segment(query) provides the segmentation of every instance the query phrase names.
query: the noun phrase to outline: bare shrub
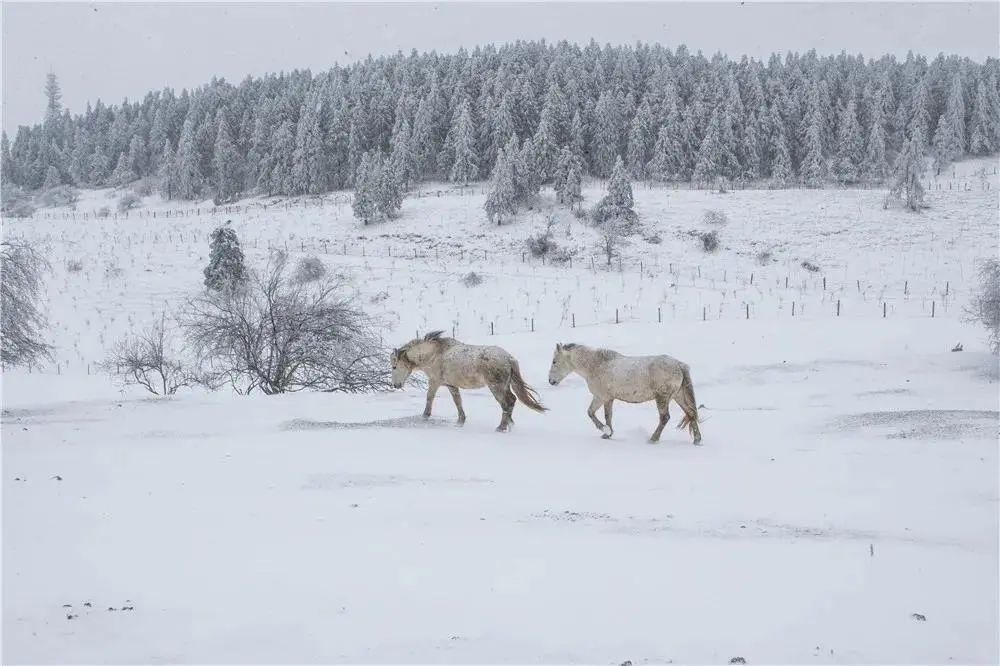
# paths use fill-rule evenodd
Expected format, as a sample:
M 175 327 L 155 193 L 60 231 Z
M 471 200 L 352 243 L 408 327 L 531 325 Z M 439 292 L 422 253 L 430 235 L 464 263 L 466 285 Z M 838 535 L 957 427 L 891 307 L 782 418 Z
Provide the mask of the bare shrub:
M 310 389 L 353 393 L 389 388 L 388 366 L 385 362 L 387 351 L 380 339 L 376 322 L 358 308 L 355 297 L 345 294 L 346 284 L 340 279 L 326 278 L 310 283 L 298 283 L 287 276 L 287 258 L 273 253 L 263 271 L 252 271 L 245 283 L 220 291 L 207 291 L 189 300 L 182 313 L 182 322 L 192 348 L 216 385 L 227 383 L 240 392 L 260 391 L 273 394 Z
M 987 329 L 991 351 L 995 354 L 1000 353 L 1000 260 L 992 258 L 982 262 L 979 269 L 979 284 L 967 311 L 969 321 L 983 325 Z
M 67 271 L 71 273 L 78 273 L 82 271 L 84 266 L 82 261 L 77 259 L 72 259 L 67 261 L 66 266 Z
M 47 320 L 39 305 L 42 293 L 42 276 L 49 268 L 48 261 L 36 248 L 20 240 L 0 242 L 0 314 L 0 358 L 4 365 L 16 366 L 29 364 L 37 360 L 50 358 L 51 347 L 42 340 L 41 331 L 47 326 Z
M 606 258 L 607 265 L 610 269 L 614 257 L 618 256 L 622 247 L 628 243 L 628 235 L 634 220 L 629 216 L 608 218 L 600 227 L 599 247 Z
M 483 283 L 483 278 L 478 274 L 474 272 L 470 272 L 461 279 L 462 284 L 467 287 L 473 287 L 478 286 Z
M 714 209 L 704 211 L 703 223 L 714 225 L 723 225 L 727 223 L 728 219 L 725 213 L 722 211 Z
M 165 313 L 159 320 L 140 334 L 127 337 L 119 341 L 103 365 L 106 370 L 122 378 L 128 384 L 138 385 L 155 395 L 174 395 L 179 388 L 192 386 L 197 381 L 180 359 L 174 343 L 175 330 L 167 324 Z
M 809 272 L 816 273 L 821 270 L 819 266 L 815 264 L 810 261 L 806 260 L 801 262 L 801 267 Z
M 120 198 L 117 205 L 119 212 L 127 212 L 139 207 L 141 205 L 142 201 L 138 194 L 131 191 L 127 191 Z
M 713 230 L 709 232 L 702 232 L 697 235 L 701 241 L 703 251 L 709 253 L 713 253 L 718 250 L 720 244 L 720 240 L 717 232 Z
M 293 276 L 293 280 L 299 283 L 315 282 L 323 278 L 327 274 L 327 269 L 324 263 L 317 256 L 309 256 L 299 260 L 296 266 Z

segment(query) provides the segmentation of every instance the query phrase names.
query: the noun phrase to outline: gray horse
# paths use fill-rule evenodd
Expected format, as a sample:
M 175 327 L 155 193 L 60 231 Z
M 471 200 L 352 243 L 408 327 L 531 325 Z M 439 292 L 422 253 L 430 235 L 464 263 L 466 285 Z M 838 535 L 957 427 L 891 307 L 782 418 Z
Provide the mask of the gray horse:
M 523 381 L 516 359 L 500 347 L 470 345 L 442 336 L 442 331 L 434 331 L 421 338 L 413 339 L 391 353 L 392 385 L 399 389 L 414 370 L 420 370 L 427 375 L 429 382 L 423 416 L 429 419 L 434 397 L 440 386 L 448 386 L 458 411 L 458 424 L 463 424 L 466 419 L 459 389 L 473 389 L 488 386 L 502 408 L 502 419 L 496 430 L 502 432 L 508 431 L 512 422 L 512 411 L 517 398 L 533 411 L 543 412 L 547 409 L 540 404 L 537 393 Z
M 580 344 L 556 344 L 549 376 L 549 384 L 556 385 L 571 372 L 576 372 L 584 378 L 593 396 L 587 413 L 604 438 L 608 439 L 613 435 L 612 410 L 614 399 L 636 404 L 656 400 L 660 421 L 650 438 L 650 442 L 657 442 L 669 418 L 668 405 L 671 398 L 680 406 L 685 415 L 678 428 L 688 428 L 697 444 L 701 441 L 698 413 L 688 366 L 666 355 L 635 357 L 626 356 L 612 350 L 591 348 Z M 601 423 L 596 414 L 596 409 L 603 404 L 606 423 Z

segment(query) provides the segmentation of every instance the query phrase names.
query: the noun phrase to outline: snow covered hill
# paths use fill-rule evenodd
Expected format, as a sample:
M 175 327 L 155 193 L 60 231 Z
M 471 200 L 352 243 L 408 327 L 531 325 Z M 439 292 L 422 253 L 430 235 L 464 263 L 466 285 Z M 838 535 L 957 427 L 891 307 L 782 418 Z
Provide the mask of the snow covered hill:
M 126 219 L 93 219 L 108 193 L 90 192 L 75 211 L 47 210 L 28 220 L 5 220 L 6 233 L 45 241 L 55 268 L 47 286 L 56 357 L 52 365 L 3 375 L 3 659 L 5 663 L 421 662 L 426 663 L 724 663 L 741 656 L 749 663 L 995 663 L 998 658 L 997 361 L 987 353 L 982 330 L 962 321 L 978 259 L 996 252 L 998 184 L 993 160 L 959 164 L 954 183 L 929 192 L 931 209 L 920 216 L 882 210 L 878 191 L 846 190 L 704 192 L 635 188 L 636 207 L 645 226 L 607 269 L 593 230 L 547 201 L 504 228 L 485 224 L 480 191 L 433 188 L 405 201 L 401 220 L 359 228 L 345 198 L 242 202 L 229 210 L 150 201 Z M 367 397 L 309 393 L 274 397 L 189 393 L 165 400 L 122 388 L 95 370 L 110 343 L 199 287 L 211 228 L 231 218 L 252 261 L 261 262 L 270 246 L 317 257 L 349 277 L 372 309 L 391 323 L 385 338 L 396 343 L 435 328 L 471 342 L 500 344 L 515 354 L 550 412 L 539 415 L 517 406 L 512 434 L 494 433 L 499 408 L 487 392 L 464 392 L 468 424 L 456 427 L 450 396 L 440 392 L 431 421 L 418 419 L 424 396 L 415 388 Z M 689 363 L 703 419 L 704 447 L 671 427 L 657 446 L 645 442 L 657 419 L 652 404 L 617 408 L 615 440 L 602 441 L 584 414 L 590 396 L 579 377 L 552 388 L 544 380 L 556 341 L 610 346 L 626 353 L 668 353 Z M 556 243 L 574 252 L 571 266 L 524 256 L 526 238 L 543 231 L 552 213 Z M 708 255 L 688 232 L 717 229 L 723 247 Z M 706 209 L 725 211 L 729 223 L 714 228 L 701 220 Z M 478 287 L 460 282 L 472 270 L 485 279 Z

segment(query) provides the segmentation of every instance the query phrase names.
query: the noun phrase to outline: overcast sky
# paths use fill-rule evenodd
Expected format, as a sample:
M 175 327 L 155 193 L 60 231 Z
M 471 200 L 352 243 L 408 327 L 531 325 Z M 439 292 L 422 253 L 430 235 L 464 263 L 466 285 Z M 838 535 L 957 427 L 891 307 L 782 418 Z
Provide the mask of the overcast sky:
M 10 131 L 20 124 L 40 122 L 44 111 L 43 83 L 46 72 L 55 71 L 62 86 L 64 104 L 75 114 L 99 98 L 110 104 L 168 86 L 178 89 L 195 87 L 218 75 L 236 83 L 246 76 L 304 67 L 317 71 L 375 54 L 432 50 L 449 53 L 459 47 L 526 39 L 568 40 L 585 43 L 592 37 L 602 43 L 658 42 L 672 49 L 683 42 L 693 51 L 765 58 L 772 52 L 817 50 L 820 54 L 846 52 L 875 57 L 888 52 L 904 57 L 908 50 L 934 57 L 938 52 L 955 53 L 981 61 L 998 54 L 999 3 L 874 3 L 770 4 L 751 2 L 679 3 L 544 3 L 279 4 L 245 3 L 181 4 L 18 3 L 3 1 L 3 128 Z

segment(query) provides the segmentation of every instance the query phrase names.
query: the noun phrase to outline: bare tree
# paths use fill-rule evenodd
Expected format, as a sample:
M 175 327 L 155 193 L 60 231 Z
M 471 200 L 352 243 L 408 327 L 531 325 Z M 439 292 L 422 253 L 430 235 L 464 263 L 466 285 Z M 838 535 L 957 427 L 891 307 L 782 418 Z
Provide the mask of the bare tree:
M 620 250 L 628 241 L 627 236 L 631 221 L 625 217 L 617 216 L 606 219 L 600 226 L 600 233 L 599 246 L 606 257 L 607 265 L 610 269 L 613 258 L 619 254 Z
M 243 287 L 220 292 L 209 291 L 189 300 L 181 317 L 188 339 L 200 361 L 219 382 L 229 382 L 235 390 L 249 392 L 258 389 L 267 394 L 312 389 L 353 393 L 388 388 L 387 351 L 379 338 L 375 322 L 357 307 L 341 279 L 334 277 L 303 283 L 287 276 L 287 257 L 282 253 L 273 253 L 263 272 L 252 272 Z
M 158 321 L 138 335 L 127 337 L 117 343 L 116 347 L 104 364 L 106 369 L 124 378 L 127 383 L 141 386 L 151 393 L 158 395 L 174 395 L 179 388 L 190 386 L 198 382 L 177 356 L 173 344 L 173 330 L 168 326 L 165 312 Z
M 995 355 L 1000 353 L 1000 260 L 992 258 L 981 263 L 979 273 L 980 283 L 968 310 L 969 319 L 986 327 L 988 331 L 991 349 Z
M 2 343 L 0 347 L 0 358 L 4 365 L 20 366 L 39 360 L 51 358 L 51 347 L 42 339 L 41 332 L 47 325 L 47 320 L 39 305 L 42 292 L 42 274 L 50 268 L 48 262 L 38 250 L 25 242 L 11 240 L 0 243 L 0 328 Z

